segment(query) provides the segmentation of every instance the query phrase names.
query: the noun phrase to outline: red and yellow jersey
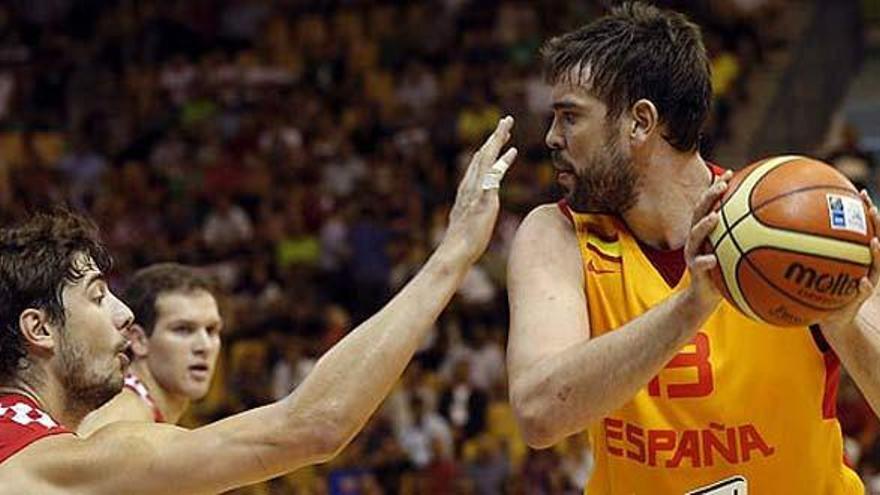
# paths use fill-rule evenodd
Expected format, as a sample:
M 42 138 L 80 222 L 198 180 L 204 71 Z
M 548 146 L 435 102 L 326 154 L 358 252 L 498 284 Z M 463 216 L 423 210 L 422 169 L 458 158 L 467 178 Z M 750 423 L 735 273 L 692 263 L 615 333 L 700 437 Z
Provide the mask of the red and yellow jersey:
M 595 472 L 586 489 L 589 495 L 737 494 L 860 495 L 865 492 L 857 476 L 844 465 L 842 437 L 834 406 L 840 363 L 818 332 L 805 328 L 778 328 L 748 319 L 724 301 L 691 341 L 632 400 L 589 428 L 595 455 Z M 686 272 L 678 282 L 668 282 L 619 218 L 607 215 L 573 213 L 561 202 L 561 208 L 574 222 L 585 271 L 586 294 L 593 339 L 622 326 L 689 284 Z

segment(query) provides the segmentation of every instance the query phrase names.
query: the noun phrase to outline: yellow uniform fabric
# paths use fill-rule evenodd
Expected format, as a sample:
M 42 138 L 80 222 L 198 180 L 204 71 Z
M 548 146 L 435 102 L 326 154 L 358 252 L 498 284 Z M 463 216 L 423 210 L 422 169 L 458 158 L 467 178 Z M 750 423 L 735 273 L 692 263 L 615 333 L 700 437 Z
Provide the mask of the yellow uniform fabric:
M 844 465 L 841 430 L 833 409 L 840 363 L 831 351 L 822 352 L 808 328 L 780 328 L 752 321 L 724 301 L 694 338 L 658 375 L 629 402 L 590 428 L 597 467 L 586 491 L 590 495 L 737 494 L 860 495 L 865 492 L 857 475 Z M 573 221 L 583 261 L 592 338 L 596 338 L 629 322 L 690 283 L 687 273 L 675 288 L 668 285 L 623 223 L 614 216 L 572 213 L 563 203 L 559 205 Z

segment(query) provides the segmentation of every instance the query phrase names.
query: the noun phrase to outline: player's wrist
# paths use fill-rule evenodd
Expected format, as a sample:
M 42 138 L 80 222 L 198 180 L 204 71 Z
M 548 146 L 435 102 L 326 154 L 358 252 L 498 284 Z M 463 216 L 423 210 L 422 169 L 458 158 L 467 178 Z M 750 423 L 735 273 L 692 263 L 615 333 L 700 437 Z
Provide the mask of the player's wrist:
M 465 274 L 473 263 L 473 256 L 467 245 L 465 240 L 461 239 L 456 236 L 447 235 L 443 240 L 429 260 L 428 265 L 431 270 L 443 275 L 456 276 Z
M 461 265 L 469 267 L 478 259 L 483 250 L 477 248 L 473 240 L 472 236 L 468 235 L 467 230 L 464 225 L 456 224 L 451 224 L 437 250 L 437 255 L 448 263 L 457 266 Z
M 683 321 L 692 322 L 696 325 L 700 324 L 708 318 L 716 309 L 722 299 L 721 295 L 710 288 L 698 288 L 695 283 L 681 293 L 681 297 L 678 299 L 679 307 L 677 312 L 683 317 Z

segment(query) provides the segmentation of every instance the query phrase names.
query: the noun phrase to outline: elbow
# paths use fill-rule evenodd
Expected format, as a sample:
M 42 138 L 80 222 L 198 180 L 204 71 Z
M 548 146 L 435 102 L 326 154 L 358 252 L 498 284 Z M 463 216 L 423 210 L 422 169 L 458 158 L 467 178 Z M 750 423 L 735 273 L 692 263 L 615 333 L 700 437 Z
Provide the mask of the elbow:
M 324 463 L 336 458 L 348 444 L 354 435 L 348 433 L 348 429 L 342 421 L 329 420 L 323 423 L 322 427 L 315 430 L 314 444 L 318 463 Z
M 337 456 L 348 443 L 351 437 L 348 433 L 348 429 L 344 418 L 340 418 L 335 415 L 311 413 L 300 417 L 293 423 L 293 431 L 289 430 L 284 437 L 295 443 L 300 450 L 304 453 L 307 464 L 318 464 L 328 462 Z
M 560 441 L 563 437 L 560 427 L 560 422 L 554 418 L 547 401 L 541 394 L 524 390 L 516 390 L 511 389 L 511 402 L 517 421 L 526 444 L 532 449 L 545 449 L 551 447 Z

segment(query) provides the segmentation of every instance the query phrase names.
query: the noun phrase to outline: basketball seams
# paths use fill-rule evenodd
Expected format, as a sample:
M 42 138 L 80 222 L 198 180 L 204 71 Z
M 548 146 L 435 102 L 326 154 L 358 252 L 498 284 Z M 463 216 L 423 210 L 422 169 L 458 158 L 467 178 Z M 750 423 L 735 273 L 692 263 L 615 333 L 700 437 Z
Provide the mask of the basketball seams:
M 732 231 L 732 227 L 728 221 L 727 214 L 722 204 L 722 206 L 719 211 L 725 228 L 724 232 L 715 244 L 710 242 L 713 248 L 713 251 L 722 243 L 727 236 Z
M 733 297 L 731 289 L 728 283 L 724 268 L 718 255 L 717 250 L 718 248 L 730 232 L 730 228 L 726 228 L 724 233 L 718 241 L 717 244 L 710 244 L 716 257 L 716 267 L 720 274 L 720 280 L 724 287 L 725 292 Z M 720 212 L 721 218 L 725 225 L 728 226 L 728 222 L 723 208 Z
M 856 242 L 794 230 L 768 226 L 757 220 L 753 224 L 741 223 L 736 230 L 750 232 L 749 239 L 757 239 L 754 245 L 749 244 L 746 250 L 751 250 L 760 247 L 776 247 L 776 243 L 767 240 L 776 236 L 775 242 L 791 241 L 790 237 L 797 236 L 799 243 L 792 243 L 798 247 L 790 248 L 800 254 L 830 258 L 835 258 L 852 263 L 852 258 L 863 259 L 862 266 L 871 266 L 871 257 L 869 247 Z M 841 256 L 824 254 L 830 251 Z M 789 239 L 778 239 L 781 237 L 789 237 Z
M 739 253 L 739 256 L 735 268 L 734 275 L 736 282 L 736 293 L 731 292 L 731 295 L 736 299 L 741 299 L 745 304 L 746 308 L 740 308 L 745 312 L 749 313 L 763 322 L 764 320 L 755 309 L 742 289 L 742 284 L 740 278 L 740 268 L 744 259 L 754 270 L 754 267 L 747 258 L 735 236 L 732 231 L 729 231 L 731 241 Z M 738 307 L 743 305 L 737 300 Z
M 760 249 L 764 249 L 802 255 L 805 254 L 796 251 L 777 246 L 761 246 L 751 249 L 743 255 L 744 259 L 760 278 L 769 286 L 785 297 L 801 305 L 814 310 L 826 312 L 843 308 L 848 302 L 837 306 L 829 307 L 818 307 L 793 296 L 777 285 L 764 275 L 763 271 L 758 268 L 751 259 L 747 258 L 749 254 Z M 864 266 L 857 263 L 851 263 L 846 260 L 818 255 L 810 255 L 810 257 L 823 259 L 856 266 Z
M 870 263 L 870 252 L 862 238 L 826 232 L 830 227 L 812 198 L 820 199 L 824 193 L 856 198 L 857 192 L 825 173 L 815 171 L 820 162 L 801 156 L 785 156 L 772 158 L 756 164 L 731 188 L 720 206 L 721 222 L 706 239 L 719 261 L 713 275 L 715 282 L 728 300 L 742 312 L 756 320 L 791 327 L 796 320 L 806 321 L 846 306 L 845 298 L 830 294 L 822 297 L 798 286 L 790 286 L 772 270 L 764 272 L 760 267 L 783 266 L 790 261 L 800 259 L 807 264 L 811 258 L 816 266 L 832 268 L 838 264 L 841 273 L 857 274 Z M 794 180 L 801 173 L 800 164 L 804 164 L 804 181 Z M 806 212 L 801 208 L 802 201 L 810 201 Z M 786 315 L 777 314 L 778 309 L 787 307 Z M 810 220 L 797 220 L 807 213 Z
M 852 195 L 851 197 L 861 199 L 856 192 L 851 189 L 842 186 L 824 185 L 817 185 L 797 189 L 786 192 L 768 199 L 762 203 L 754 207 L 751 213 L 755 213 L 761 209 L 769 205 L 773 202 L 791 195 L 810 191 L 823 189 L 833 191 L 846 192 Z
M 735 213 L 740 215 L 729 228 L 731 229 L 735 228 L 737 224 L 752 214 L 752 196 L 759 183 L 768 175 L 784 165 L 802 157 L 794 155 L 789 155 L 766 160 L 749 172 L 747 176 L 742 179 L 734 190 L 730 192 L 723 204 L 720 206 L 720 210 L 725 213 L 732 209 L 736 211 L 730 211 L 731 217 Z M 747 184 L 746 192 L 743 196 L 743 189 Z
M 769 206 L 776 201 L 797 193 L 814 191 L 819 190 L 825 190 L 837 192 L 845 192 L 850 193 L 852 198 L 862 199 L 853 191 L 844 187 L 826 186 L 817 186 L 809 188 L 805 188 L 780 195 L 764 202 L 760 206 L 755 208 L 754 213 L 765 207 Z M 816 237 L 822 237 L 860 246 L 865 247 L 869 246 L 870 242 L 870 238 L 868 238 L 868 242 L 863 244 L 855 241 L 829 236 L 824 236 L 819 234 L 786 228 L 781 226 L 772 225 L 764 221 L 757 215 L 752 215 L 758 223 L 767 228 L 779 231 L 795 233 L 797 234 Z M 747 215 L 737 221 L 732 228 L 734 228 L 748 217 Z
M 814 186 L 802 188 L 784 193 L 769 199 L 758 205 L 752 210 L 735 221 L 728 229 L 732 229 L 736 227 L 750 216 L 753 216 L 758 222 L 767 227 L 772 229 L 808 235 L 814 235 L 816 234 L 806 233 L 801 231 L 789 229 L 766 223 L 758 216 L 753 214 L 770 205 L 774 202 L 785 197 L 799 193 L 823 189 L 833 191 L 846 192 L 854 194 L 853 190 L 837 186 L 823 185 L 821 186 Z M 859 196 L 853 195 L 854 199 Z M 843 241 L 846 242 L 853 242 L 851 241 Z
M 753 206 L 754 195 L 759 188 L 759 185 L 771 174 L 790 164 L 797 164 L 796 158 L 804 158 L 797 156 L 793 156 L 791 160 L 782 161 L 769 169 L 757 179 L 750 189 L 747 203 L 750 214 L 754 215 L 755 212 L 766 204 L 771 202 L 776 199 L 776 197 L 768 199 L 767 201 L 756 206 Z M 784 192 L 783 197 L 789 193 L 785 193 Z

